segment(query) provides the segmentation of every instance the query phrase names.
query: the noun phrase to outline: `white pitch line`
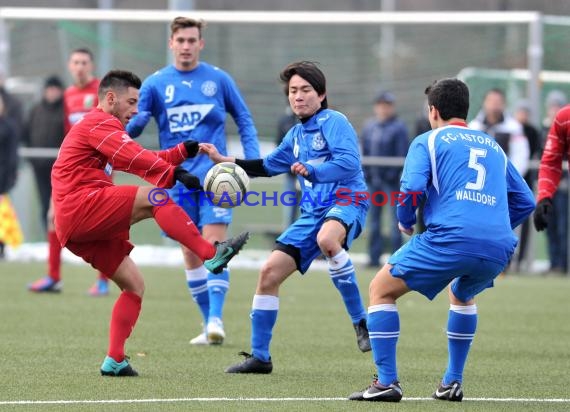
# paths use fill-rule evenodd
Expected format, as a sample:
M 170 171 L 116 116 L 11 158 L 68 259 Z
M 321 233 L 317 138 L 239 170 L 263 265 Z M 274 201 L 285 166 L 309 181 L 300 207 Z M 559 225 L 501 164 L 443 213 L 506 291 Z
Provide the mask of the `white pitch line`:
M 70 404 L 118 404 L 141 403 L 172 403 L 195 402 L 296 402 L 302 402 L 307 401 L 311 402 L 332 401 L 347 401 L 347 397 L 312 398 L 308 397 L 304 398 L 286 397 L 284 398 L 173 398 L 127 399 L 93 400 L 28 400 L 0 401 L 0 405 L 15 405 Z M 463 400 L 469 402 L 500 402 L 531 403 L 570 403 L 570 399 L 560 398 L 556 399 L 526 398 L 464 398 Z M 414 397 L 405 397 L 402 401 L 435 401 L 431 398 Z

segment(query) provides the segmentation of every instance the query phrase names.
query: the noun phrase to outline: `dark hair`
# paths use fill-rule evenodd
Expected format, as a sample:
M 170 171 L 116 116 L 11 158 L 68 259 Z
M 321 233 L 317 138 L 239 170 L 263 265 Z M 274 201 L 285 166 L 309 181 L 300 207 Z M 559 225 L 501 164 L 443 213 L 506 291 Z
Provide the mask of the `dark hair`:
M 491 94 L 498 94 L 503 98 L 501 99 L 506 100 L 506 96 L 504 90 L 503 90 L 499 88 L 492 88 L 488 90 L 487 91 L 484 96 L 484 98 Z
M 308 61 L 301 61 L 299 62 L 295 62 L 288 65 L 280 72 L 280 79 L 284 84 L 284 89 L 285 95 L 288 95 L 289 83 L 290 79 L 296 74 L 311 84 L 319 96 L 326 95 L 326 80 L 325 76 L 321 70 L 317 67 L 317 63 Z M 321 103 L 321 108 L 326 109 L 328 105 L 326 96 Z
M 435 82 L 424 90 L 428 100 L 428 106 L 433 106 L 438 110 L 440 115 L 443 120 L 447 120 L 454 118 L 466 119 L 469 109 L 469 90 L 465 83 L 455 78 L 446 78 Z
M 56 87 L 60 89 L 61 89 L 65 88 L 60 78 L 56 75 L 53 75 L 46 78 L 44 84 L 44 89 L 50 87 Z
M 88 55 L 91 61 L 94 61 L 94 56 L 91 50 L 87 48 L 83 47 L 79 48 L 77 48 L 71 51 L 70 56 L 77 53 L 84 54 Z
M 127 89 L 128 87 L 132 87 L 138 89 L 141 87 L 141 82 L 140 78 L 133 73 L 129 71 L 119 70 L 111 70 L 103 77 L 100 83 L 98 90 L 98 94 L 99 100 L 103 100 L 106 93 L 110 90 Z
M 198 28 L 200 39 L 202 36 L 202 29 L 206 27 L 206 23 L 202 20 L 197 20 L 185 17 L 178 16 L 171 23 L 170 27 L 171 33 L 171 38 L 179 29 L 191 28 L 195 27 Z

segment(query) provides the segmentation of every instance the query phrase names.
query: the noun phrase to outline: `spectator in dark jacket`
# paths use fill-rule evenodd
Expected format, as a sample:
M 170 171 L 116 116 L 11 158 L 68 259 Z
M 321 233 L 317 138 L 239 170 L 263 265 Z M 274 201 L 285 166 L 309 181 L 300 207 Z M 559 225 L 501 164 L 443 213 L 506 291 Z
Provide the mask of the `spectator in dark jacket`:
M 64 137 L 64 119 L 63 96 L 64 87 L 60 79 L 56 76 L 52 76 L 46 79 L 43 90 L 42 100 L 32 107 L 25 130 L 24 137 L 25 141 L 30 147 L 45 148 L 59 148 Z M 34 173 L 37 185 L 41 203 L 41 210 L 44 227 L 46 226 L 46 218 L 50 200 L 51 192 L 51 170 L 56 158 L 32 158 L 31 163 Z
M 4 102 L 4 98 L 0 92 L 0 196 L 7 193 L 14 187 L 17 178 L 18 156 L 18 145 L 17 124 L 8 116 L 7 107 Z M 0 240 L 0 258 L 4 258 L 4 243 Z
M 391 217 L 390 230 L 391 247 L 390 252 L 397 250 L 402 244 L 402 237 L 398 227 L 395 204 L 391 205 L 390 199 L 393 193 L 399 191 L 402 166 L 365 166 L 364 171 L 370 193 L 383 192 L 384 195 L 375 196 L 376 204 L 380 203 L 384 200 L 383 196 L 387 196 L 387 203 L 383 206 L 375 205 L 374 200 L 368 212 L 369 266 L 378 267 L 380 263 L 380 257 L 384 250 L 384 244 L 382 236 L 382 209 L 390 210 Z M 393 93 L 388 91 L 378 93 L 374 101 L 374 110 L 375 116 L 364 124 L 360 137 L 363 156 L 380 156 L 405 157 L 409 146 L 408 130 L 404 122 L 398 118 L 395 107 L 396 99 Z

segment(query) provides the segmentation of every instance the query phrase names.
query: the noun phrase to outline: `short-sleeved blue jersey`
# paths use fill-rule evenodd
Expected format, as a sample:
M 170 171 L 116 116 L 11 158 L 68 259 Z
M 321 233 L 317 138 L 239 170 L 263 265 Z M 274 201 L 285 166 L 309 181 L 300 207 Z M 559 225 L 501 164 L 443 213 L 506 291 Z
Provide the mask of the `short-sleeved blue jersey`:
M 407 155 L 401 180 L 401 191 L 407 193 L 403 204 L 399 204 L 397 210 L 399 220 L 404 227 L 411 227 L 415 222 L 415 211 L 419 198 L 413 192 L 419 192 L 426 196 L 424 218 L 427 229 L 423 236 L 435 246 L 453 250 L 460 254 L 480 257 L 506 264 L 517 243 L 517 239 L 512 230 L 531 213 L 535 205 L 532 192 L 494 139 L 482 132 L 470 129 L 463 125 L 452 124 L 423 134 L 415 138 Z
M 326 212 L 336 205 L 341 204 L 358 203 L 367 209 L 370 202 L 357 192 L 363 193 L 368 191 L 364 179 L 360 157 L 357 135 L 354 129 L 345 116 L 339 112 L 327 109 L 318 112 L 307 120 L 292 127 L 275 150 L 263 159 L 264 168 L 270 176 L 289 172 L 292 164 L 300 162 L 308 166 L 313 171 L 308 178 L 298 176 L 302 191 L 302 196 L 300 202 L 301 210 L 305 213 L 321 214 Z M 342 192 L 339 199 L 339 188 Z
M 166 149 L 188 139 L 215 144 L 221 154 L 227 154 L 225 126 L 226 113 L 230 113 L 237 125 L 246 159 L 260 158 L 257 134 L 252 117 L 233 79 L 223 70 L 201 61 L 196 68 L 190 71 L 179 71 L 172 65 L 159 70 L 145 80 L 141 87 L 138 108 L 140 117 L 142 112 L 150 112 L 158 124 L 160 148 Z M 201 155 L 184 161 L 184 168 L 203 179 L 207 171 L 214 165 L 207 156 Z M 127 126 L 127 131 L 133 138 L 141 134 L 143 128 L 136 126 L 137 122 L 132 119 Z

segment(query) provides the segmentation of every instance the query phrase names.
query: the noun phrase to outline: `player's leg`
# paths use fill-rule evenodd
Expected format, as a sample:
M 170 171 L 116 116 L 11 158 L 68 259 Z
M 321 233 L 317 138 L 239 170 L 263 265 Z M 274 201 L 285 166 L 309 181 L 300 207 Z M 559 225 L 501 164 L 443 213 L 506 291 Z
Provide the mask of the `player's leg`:
M 41 278 L 28 285 L 28 290 L 39 293 L 46 292 L 60 292 L 63 284 L 61 280 L 61 255 L 62 247 L 59 241 L 55 230 L 54 221 L 54 209 L 53 202 L 50 198 L 50 204 L 47 216 L 47 225 L 48 261 L 47 274 Z
M 194 300 L 199 307 L 203 318 L 204 331 L 199 335 L 191 340 L 190 343 L 195 345 L 214 344 L 222 344 L 226 336 L 224 330 L 222 312 L 226 294 L 229 288 L 229 269 L 224 269 L 220 274 L 213 274 L 206 269 L 199 257 L 186 247 L 182 246 L 186 270 L 185 272 L 188 286 Z M 226 237 L 227 224 L 208 224 L 203 227 L 202 234 L 205 239 L 213 243 L 223 241 Z
M 125 256 L 124 259 L 115 272 L 112 279 L 122 291 L 116 301 L 112 311 L 110 324 L 109 345 L 106 357 L 101 367 L 101 374 L 107 376 L 138 376 L 137 372 L 131 368 L 125 356 L 125 344 L 135 326 L 139 316 L 144 292 L 144 280 L 142 275 L 138 268 L 129 256 Z
M 209 343 L 216 344 L 221 344 L 225 338 L 225 332 L 223 326 L 223 309 L 227 292 L 229 288 L 229 269 L 227 268 L 218 274 L 214 274 L 208 271 L 208 277 L 207 284 L 209 300 L 209 307 L 208 320 L 206 326 L 206 332 Z M 218 242 L 222 241 L 226 238 L 227 228 L 227 224 L 207 224 L 203 226 L 203 236 L 211 242 Z
M 349 400 L 395 402 L 401 401 L 402 391 L 398 378 L 396 359 L 396 348 L 400 330 L 399 316 L 396 304 L 397 299 L 409 291 L 409 289 L 403 280 L 395 277 L 390 272 L 393 266 L 386 263 L 371 281 L 369 291 L 370 305 L 368 309 L 368 319 L 367 324 L 370 336 L 373 358 L 377 371 L 377 376 L 369 387 L 350 395 Z
M 221 344 L 225 338 L 222 317 L 222 311 L 226 293 L 229 287 L 229 271 L 226 267 L 220 274 L 214 274 L 207 270 L 202 260 L 186 247 L 182 246 L 182 250 L 185 264 L 185 274 L 188 287 L 193 299 L 198 306 L 203 318 L 203 330 L 201 334 L 190 340 L 191 344 L 197 345 L 214 344 Z M 231 221 L 231 210 L 215 207 L 203 196 L 197 193 L 187 193 L 186 188 L 176 187 L 169 192 L 174 200 L 201 229 L 202 235 L 206 240 L 212 243 L 225 241 L 227 232 L 227 226 Z
M 270 373 L 272 369 L 272 363 L 269 348 L 272 337 L 272 331 L 275 324 L 279 307 L 279 289 L 284 280 L 297 270 L 303 274 L 307 271 L 313 260 L 321 254 L 316 241 L 317 235 L 321 221 L 308 214 L 302 214 L 299 219 L 277 238 L 275 248 L 261 269 L 254 298 L 250 317 L 252 325 L 252 355 L 242 352 L 246 357 L 245 361 L 225 370 L 230 373 Z
M 279 306 L 279 287 L 297 268 L 296 260 L 287 251 L 286 245 L 282 245 L 281 250 L 273 250 L 268 259 L 262 267 L 260 273 L 250 315 L 252 328 L 251 341 L 252 353 L 240 352 L 247 358 L 242 362 L 226 369 L 226 373 L 271 373 L 273 367 L 269 349 L 273 329 L 276 322 Z
M 443 378 L 441 384 L 434 393 L 433 397 L 440 400 L 461 401 L 463 397 L 462 384 L 463 372 L 469 351 L 471 345 L 476 331 L 477 323 L 477 307 L 473 298 L 466 301 L 462 301 L 455 296 L 450 285 L 448 289 L 450 304 L 447 327 L 448 349 L 448 365 Z
M 198 307 L 202 316 L 202 332 L 197 336 L 190 340 L 190 344 L 197 345 L 205 345 L 209 344 L 207 337 L 206 328 L 208 322 L 209 310 L 208 275 L 208 271 L 204 266 L 202 260 L 189 249 L 181 245 L 185 268 L 185 275 L 188 288 L 193 300 Z
M 355 216 L 359 209 L 348 206 L 344 206 L 340 217 L 326 218 L 317 235 L 317 244 L 328 262 L 330 278 L 340 294 L 342 298 L 355 330 L 359 349 L 363 352 L 370 351 L 370 342 L 366 322 L 366 312 L 359 289 L 354 266 L 349 254 L 345 249 L 360 232 L 357 228 L 359 224 Z
M 223 325 L 223 308 L 227 292 L 229 288 L 229 269 L 225 268 L 221 273 L 215 274 L 208 270 L 207 277 L 207 289 L 209 305 L 206 326 L 206 335 L 209 344 L 222 344 L 225 338 L 225 333 Z M 211 205 L 202 198 L 199 207 L 199 221 L 202 228 L 202 236 L 212 243 L 225 241 L 227 234 L 227 228 L 232 219 L 232 209 L 226 209 Z
M 449 293 L 450 307 L 448 315 L 447 331 L 448 345 L 448 364 L 440 385 L 433 395 L 434 399 L 453 401 L 461 401 L 463 397 L 462 385 L 463 381 L 463 372 L 476 331 L 478 318 L 474 297 L 486 288 L 493 286 L 493 279 L 504 269 L 504 265 L 482 259 L 471 257 L 463 257 L 462 262 L 462 271 L 463 275 L 453 280 L 449 287 Z
M 145 186 L 137 188 L 132 207 L 131 220 L 131 225 L 146 218 L 153 217 L 161 229 L 170 237 L 188 248 L 201 259 L 208 270 L 217 274 L 222 272 L 232 258 L 238 254 L 249 238 L 249 233 L 245 232 L 217 244 L 213 245 L 202 237 L 197 227 L 181 207 L 169 200 L 163 205 L 155 205 L 150 201 L 151 191 L 157 188 Z M 114 187 L 114 189 L 121 189 L 128 186 Z

